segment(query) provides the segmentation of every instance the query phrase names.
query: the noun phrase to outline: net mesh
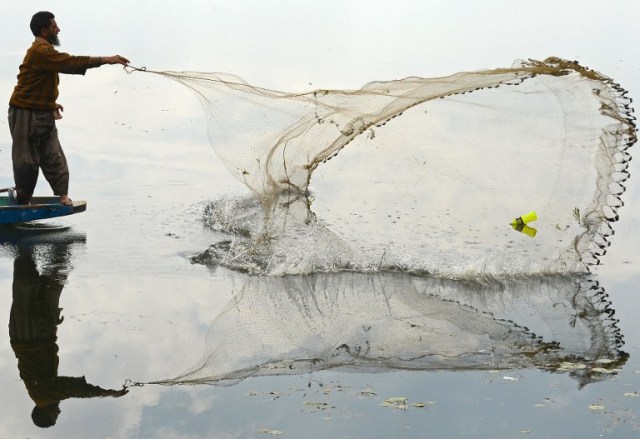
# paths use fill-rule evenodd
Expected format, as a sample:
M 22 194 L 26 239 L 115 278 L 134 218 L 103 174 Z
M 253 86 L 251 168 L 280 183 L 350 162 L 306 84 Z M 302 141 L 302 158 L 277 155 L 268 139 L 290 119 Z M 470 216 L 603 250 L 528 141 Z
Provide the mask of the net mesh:
M 210 250 L 209 261 L 259 274 L 303 274 L 321 271 L 399 269 L 451 278 L 583 272 L 606 252 L 628 174 L 629 148 L 636 140 L 635 120 L 625 90 L 606 76 L 567 60 L 552 58 L 542 61 L 522 61 L 509 68 L 460 73 L 444 78 L 409 78 L 368 84 L 357 90 L 318 90 L 291 94 L 254 86 L 225 73 L 154 72 L 183 83 L 197 94 L 207 114 L 210 143 L 231 172 L 254 193 L 250 200 L 219 200 L 211 206 L 206 222 L 232 234 L 229 245 Z M 511 229 L 509 222 L 531 211 L 537 212 L 538 221 Z

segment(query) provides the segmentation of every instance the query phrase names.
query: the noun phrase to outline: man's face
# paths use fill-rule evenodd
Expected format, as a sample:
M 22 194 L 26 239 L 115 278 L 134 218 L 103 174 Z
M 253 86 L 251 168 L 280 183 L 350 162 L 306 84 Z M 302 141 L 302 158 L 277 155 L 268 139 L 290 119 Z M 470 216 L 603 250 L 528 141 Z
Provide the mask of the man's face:
M 60 43 L 58 38 L 58 34 L 60 30 L 55 20 L 56 19 L 51 19 L 50 23 L 48 27 L 43 29 L 41 34 L 47 41 L 55 46 L 59 46 Z

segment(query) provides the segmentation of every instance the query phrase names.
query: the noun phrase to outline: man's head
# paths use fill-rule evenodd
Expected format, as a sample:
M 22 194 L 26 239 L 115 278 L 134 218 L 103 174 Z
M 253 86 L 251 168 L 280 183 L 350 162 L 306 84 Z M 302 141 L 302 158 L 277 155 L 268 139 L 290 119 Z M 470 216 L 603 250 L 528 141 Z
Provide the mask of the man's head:
M 52 44 L 57 46 L 59 43 L 58 34 L 60 30 L 57 25 L 54 14 L 47 11 L 40 11 L 33 15 L 30 24 L 31 30 L 34 36 L 43 38 Z
M 53 403 L 46 406 L 42 407 L 35 406 L 32 412 L 31 416 L 34 424 L 39 427 L 43 428 L 47 428 L 52 426 L 56 424 L 57 419 L 60 412 L 59 403 Z

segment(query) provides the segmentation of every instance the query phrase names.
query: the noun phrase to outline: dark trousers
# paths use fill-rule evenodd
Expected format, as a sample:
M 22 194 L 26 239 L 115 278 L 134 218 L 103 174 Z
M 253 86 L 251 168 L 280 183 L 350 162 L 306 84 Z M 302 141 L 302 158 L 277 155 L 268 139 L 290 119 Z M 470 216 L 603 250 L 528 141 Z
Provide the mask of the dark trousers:
M 58 138 L 58 133 L 52 111 L 22 109 L 10 106 L 8 116 L 9 125 L 13 141 L 12 148 L 13 171 L 18 203 L 23 204 L 28 204 L 32 196 L 38 179 L 39 169 L 42 169 L 43 174 L 50 185 L 55 195 L 63 195 L 68 194 L 69 172 L 66 159 Z

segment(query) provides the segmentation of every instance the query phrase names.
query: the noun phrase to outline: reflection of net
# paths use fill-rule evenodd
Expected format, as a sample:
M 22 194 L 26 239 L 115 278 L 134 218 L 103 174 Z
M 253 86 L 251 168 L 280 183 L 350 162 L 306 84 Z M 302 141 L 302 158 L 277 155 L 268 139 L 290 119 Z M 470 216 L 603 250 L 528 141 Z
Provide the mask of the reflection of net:
M 379 372 L 399 369 L 414 370 L 475 370 L 528 368 L 533 367 L 551 371 L 568 370 L 582 385 L 599 378 L 624 363 L 627 355 L 620 351 L 623 342 L 612 316 L 613 312 L 603 290 L 590 278 L 554 277 L 530 278 L 490 284 L 442 280 L 399 274 L 373 274 L 337 273 L 297 277 L 247 277 L 234 299 L 212 324 L 208 334 L 203 358 L 197 366 L 176 378 L 155 382 L 162 384 L 232 383 L 250 376 L 298 374 L 333 368 L 349 371 Z
M 362 269 L 398 267 L 456 278 L 468 273 L 514 274 L 582 271 L 602 255 L 612 231 L 608 223 L 616 218 L 630 157 L 626 151 L 636 140 L 634 121 L 625 92 L 608 78 L 571 62 L 552 58 L 543 62 L 527 61 L 510 68 L 457 74 L 444 78 L 426 79 L 413 77 L 395 81 L 369 83 L 358 91 L 320 90 L 304 93 L 287 93 L 258 88 L 228 74 L 184 72 L 156 72 L 178 81 L 195 91 L 208 114 L 210 143 L 235 176 L 252 189 L 267 210 L 263 228 L 250 234 L 257 254 L 264 254 L 264 240 L 281 239 L 282 224 L 274 224 L 274 203 L 284 189 L 307 195 L 309 181 L 314 185 L 312 209 L 349 252 L 369 257 L 335 266 L 279 267 L 278 273 L 293 274 L 354 266 Z M 532 240 L 505 227 L 513 218 L 532 210 L 538 212 L 537 236 Z M 271 261 L 261 260 L 254 265 L 267 268 L 257 271 L 271 273 Z M 297 242 L 289 241 L 279 246 L 295 248 Z M 301 227 L 297 239 L 311 232 Z M 320 166 L 339 152 L 339 159 Z

